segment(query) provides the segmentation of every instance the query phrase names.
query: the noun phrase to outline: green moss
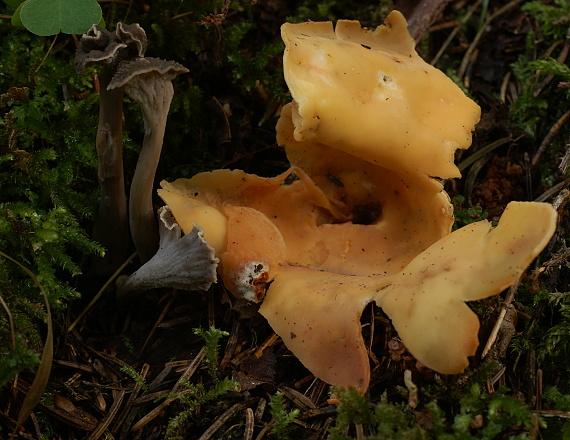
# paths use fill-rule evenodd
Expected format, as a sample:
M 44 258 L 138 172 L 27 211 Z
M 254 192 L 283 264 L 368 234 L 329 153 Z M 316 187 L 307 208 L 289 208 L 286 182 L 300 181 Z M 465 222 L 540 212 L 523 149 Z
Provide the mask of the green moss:
M 455 230 L 469 224 L 479 221 L 487 219 L 489 213 L 480 206 L 472 206 L 464 207 L 465 197 L 457 195 L 452 198 L 452 203 L 454 210 L 454 221 L 453 230 Z
M 3 74 L 0 92 L 1 155 L 0 166 L 0 247 L 5 253 L 28 267 L 35 273 L 47 292 L 50 304 L 56 313 L 64 312 L 69 301 L 80 296 L 72 284 L 72 279 L 82 273 L 82 256 L 105 251 L 90 239 L 86 229 L 97 201 L 96 162 L 94 139 L 96 128 L 97 100 L 96 96 L 80 99 L 75 96 L 89 90 L 92 86 L 86 79 L 78 76 L 68 58 L 63 62 L 54 54 L 46 54 L 49 41 L 9 27 L 0 23 L 1 45 L 0 70 Z M 36 287 L 17 267 L 0 259 L 0 284 L 4 298 L 13 314 L 18 333 L 27 345 L 27 351 L 39 347 L 38 324 L 45 319 L 44 308 Z M 19 359 L 14 374 L 25 367 L 34 365 L 34 358 L 20 349 L 12 350 L 4 332 L 0 331 L 0 357 Z
M 556 0 L 549 5 L 539 1 L 528 2 L 522 6 L 522 10 L 527 12 L 537 23 L 540 28 L 541 38 L 537 40 L 537 35 L 534 31 L 527 34 L 526 54 L 520 56 L 518 60 L 512 65 L 513 72 L 520 84 L 521 90 L 517 100 L 511 105 L 509 110 L 513 121 L 533 137 L 544 135 L 544 130 L 550 127 L 544 127 L 544 121 L 550 119 L 557 114 L 561 116 L 570 92 L 555 91 L 557 82 L 551 82 L 550 87 L 543 91 L 538 89 L 544 77 L 540 72 L 559 76 L 558 80 L 567 80 L 569 73 L 568 66 L 557 62 L 550 58 L 543 60 L 535 60 L 536 53 L 545 52 L 547 48 L 558 40 L 565 38 L 567 27 L 563 18 L 570 13 L 570 4 L 565 0 Z
M 541 1 L 534 1 L 528 2 L 522 6 L 522 10 L 526 12 L 540 23 L 541 31 L 544 35 L 550 37 L 555 40 L 564 38 L 568 27 L 563 24 L 565 23 L 564 18 L 570 14 L 570 3 L 565 0 L 554 0 L 552 3 L 548 4 Z
M 436 438 L 442 440 L 480 439 L 491 440 L 498 438 L 523 439 L 528 438 L 529 433 L 539 425 L 545 427 L 545 423 L 534 415 L 529 408 L 509 394 L 507 389 L 501 389 L 493 393 L 485 393 L 479 384 L 473 383 L 461 398 L 454 402 L 453 413 L 442 409 L 448 407 L 445 401 L 433 400 L 422 406 L 413 409 L 403 402 L 389 402 L 385 400 L 371 405 L 357 390 L 336 391 L 340 401 L 336 424 L 330 431 L 330 440 L 346 440 L 354 438 L 350 433 L 350 426 L 355 425 L 366 425 L 372 434 L 367 439 L 414 439 Z
M 187 380 L 181 380 L 180 384 L 184 390 L 177 393 L 171 394 L 167 397 L 178 400 L 182 407 L 180 411 L 168 421 L 165 438 L 171 440 L 185 438 L 179 435 L 186 421 L 195 416 L 197 409 L 203 405 L 214 402 L 220 403 L 224 395 L 231 391 L 237 390 L 239 384 L 229 378 L 220 379 L 218 376 L 218 363 L 219 341 L 224 336 L 228 336 L 228 333 L 212 327 L 207 330 L 199 329 L 195 329 L 194 333 L 198 335 L 205 341 L 205 361 L 211 381 L 210 386 L 200 383 L 194 384 Z
M 300 410 L 296 409 L 288 412 L 285 406 L 284 393 L 278 392 L 271 397 L 269 404 L 271 417 L 271 432 L 279 439 L 285 439 L 289 438 L 289 432 L 290 426 L 300 413 Z

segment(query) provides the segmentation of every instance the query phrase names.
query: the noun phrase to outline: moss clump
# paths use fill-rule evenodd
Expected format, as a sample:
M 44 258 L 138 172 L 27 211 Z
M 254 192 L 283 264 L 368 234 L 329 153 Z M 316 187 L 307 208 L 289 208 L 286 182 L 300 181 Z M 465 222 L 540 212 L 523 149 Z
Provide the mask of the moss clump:
M 54 46 L 48 55 L 50 41 L 10 27 L 4 22 L 0 22 L 1 53 L 0 60 L 0 178 L 0 249 L 35 273 L 47 293 L 52 309 L 57 313 L 63 313 L 70 301 L 80 295 L 71 282 L 83 271 L 82 260 L 85 255 L 105 252 L 100 246 L 90 240 L 86 231 L 97 199 L 96 158 L 93 141 L 96 128 L 97 100 L 90 77 L 79 77 L 65 55 L 65 62 L 58 57 L 59 46 Z M 17 266 L 0 258 L 0 289 L 3 298 L 12 314 L 19 337 L 17 348 L 12 351 L 5 314 L 0 315 L 0 356 L 4 369 L 12 375 L 38 362 L 32 353 L 41 344 L 37 325 L 46 319 L 45 310 L 36 287 Z

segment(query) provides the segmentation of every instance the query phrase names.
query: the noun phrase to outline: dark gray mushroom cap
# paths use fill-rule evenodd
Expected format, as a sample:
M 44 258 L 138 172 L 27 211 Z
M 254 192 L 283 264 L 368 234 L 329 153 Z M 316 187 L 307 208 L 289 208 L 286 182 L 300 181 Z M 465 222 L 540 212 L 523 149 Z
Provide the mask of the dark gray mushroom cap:
M 137 23 L 128 25 L 120 22 L 117 23 L 116 34 L 119 40 L 135 51 L 137 57 L 143 57 L 147 47 L 147 37 L 143 28 Z
M 76 52 L 75 61 L 76 59 L 76 69 L 81 74 L 87 66 L 97 63 L 109 64 L 115 61 L 119 50 L 127 47 L 127 45 L 121 42 L 114 33 L 102 28 L 98 25 L 93 25 L 87 33 L 83 34 L 79 42 L 79 46 Z
M 157 58 L 148 57 L 144 58 L 138 58 L 134 60 L 125 61 L 120 64 L 115 74 L 108 87 L 109 90 L 124 86 L 132 80 L 133 78 L 149 74 L 153 74 L 167 81 L 171 81 L 180 74 L 188 72 L 188 69 L 176 62 L 172 61 L 167 61 Z
M 139 24 L 132 24 L 128 25 L 118 22 L 115 34 L 94 24 L 89 31 L 81 37 L 76 55 L 76 64 L 78 72 L 82 72 L 86 66 L 96 63 L 108 64 L 122 61 L 128 59 L 143 57 L 147 47 L 147 38 L 144 30 Z

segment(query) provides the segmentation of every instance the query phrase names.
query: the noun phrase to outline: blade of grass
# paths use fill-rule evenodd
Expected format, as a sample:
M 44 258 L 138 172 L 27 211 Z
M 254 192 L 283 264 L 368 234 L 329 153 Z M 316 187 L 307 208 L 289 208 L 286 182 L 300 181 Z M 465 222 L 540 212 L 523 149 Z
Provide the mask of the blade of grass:
M 53 358 L 53 327 L 51 311 L 47 295 L 43 287 L 36 276 L 29 269 L 19 262 L 0 250 L 0 255 L 18 265 L 33 281 L 39 289 L 43 296 L 45 301 L 47 318 L 47 333 L 45 342 L 39 365 L 35 377 L 23 402 L 18 416 L 17 423 L 10 437 L 12 439 L 18 430 L 30 415 L 40 400 L 47 385 L 49 379 Z
M 10 310 L 7 304 L 4 300 L 0 294 L 0 302 L 4 308 L 8 317 L 9 324 L 11 333 L 12 349 L 16 349 L 16 337 L 15 328 L 12 315 Z

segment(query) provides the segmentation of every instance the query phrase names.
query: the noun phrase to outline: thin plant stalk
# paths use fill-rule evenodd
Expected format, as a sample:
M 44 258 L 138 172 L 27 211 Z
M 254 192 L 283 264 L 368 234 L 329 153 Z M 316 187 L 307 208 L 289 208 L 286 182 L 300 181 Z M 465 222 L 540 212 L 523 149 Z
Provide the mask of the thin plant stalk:
M 124 87 L 107 90 L 112 74 L 111 66 L 105 66 L 100 76 L 100 82 L 101 88 L 100 99 L 99 123 L 97 132 L 96 145 L 98 157 L 98 176 L 100 188 L 100 203 L 92 238 L 106 248 L 106 253 L 104 257 L 95 257 L 93 264 L 93 273 L 112 273 L 127 258 L 129 237 L 128 230 L 127 204 L 124 181 L 122 150 L 122 119 Z
M 145 133 L 142 147 L 131 186 L 129 201 L 129 214 L 131 234 L 137 251 L 142 262 L 149 261 L 158 249 L 159 241 L 158 226 L 152 200 L 154 179 L 160 157 L 169 109 L 174 92 L 173 87 L 170 81 L 157 81 L 155 86 L 163 88 L 162 92 L 155 92 L 156 99 L 150 101 L 153 105 L 146 107 L 142 105 Z

